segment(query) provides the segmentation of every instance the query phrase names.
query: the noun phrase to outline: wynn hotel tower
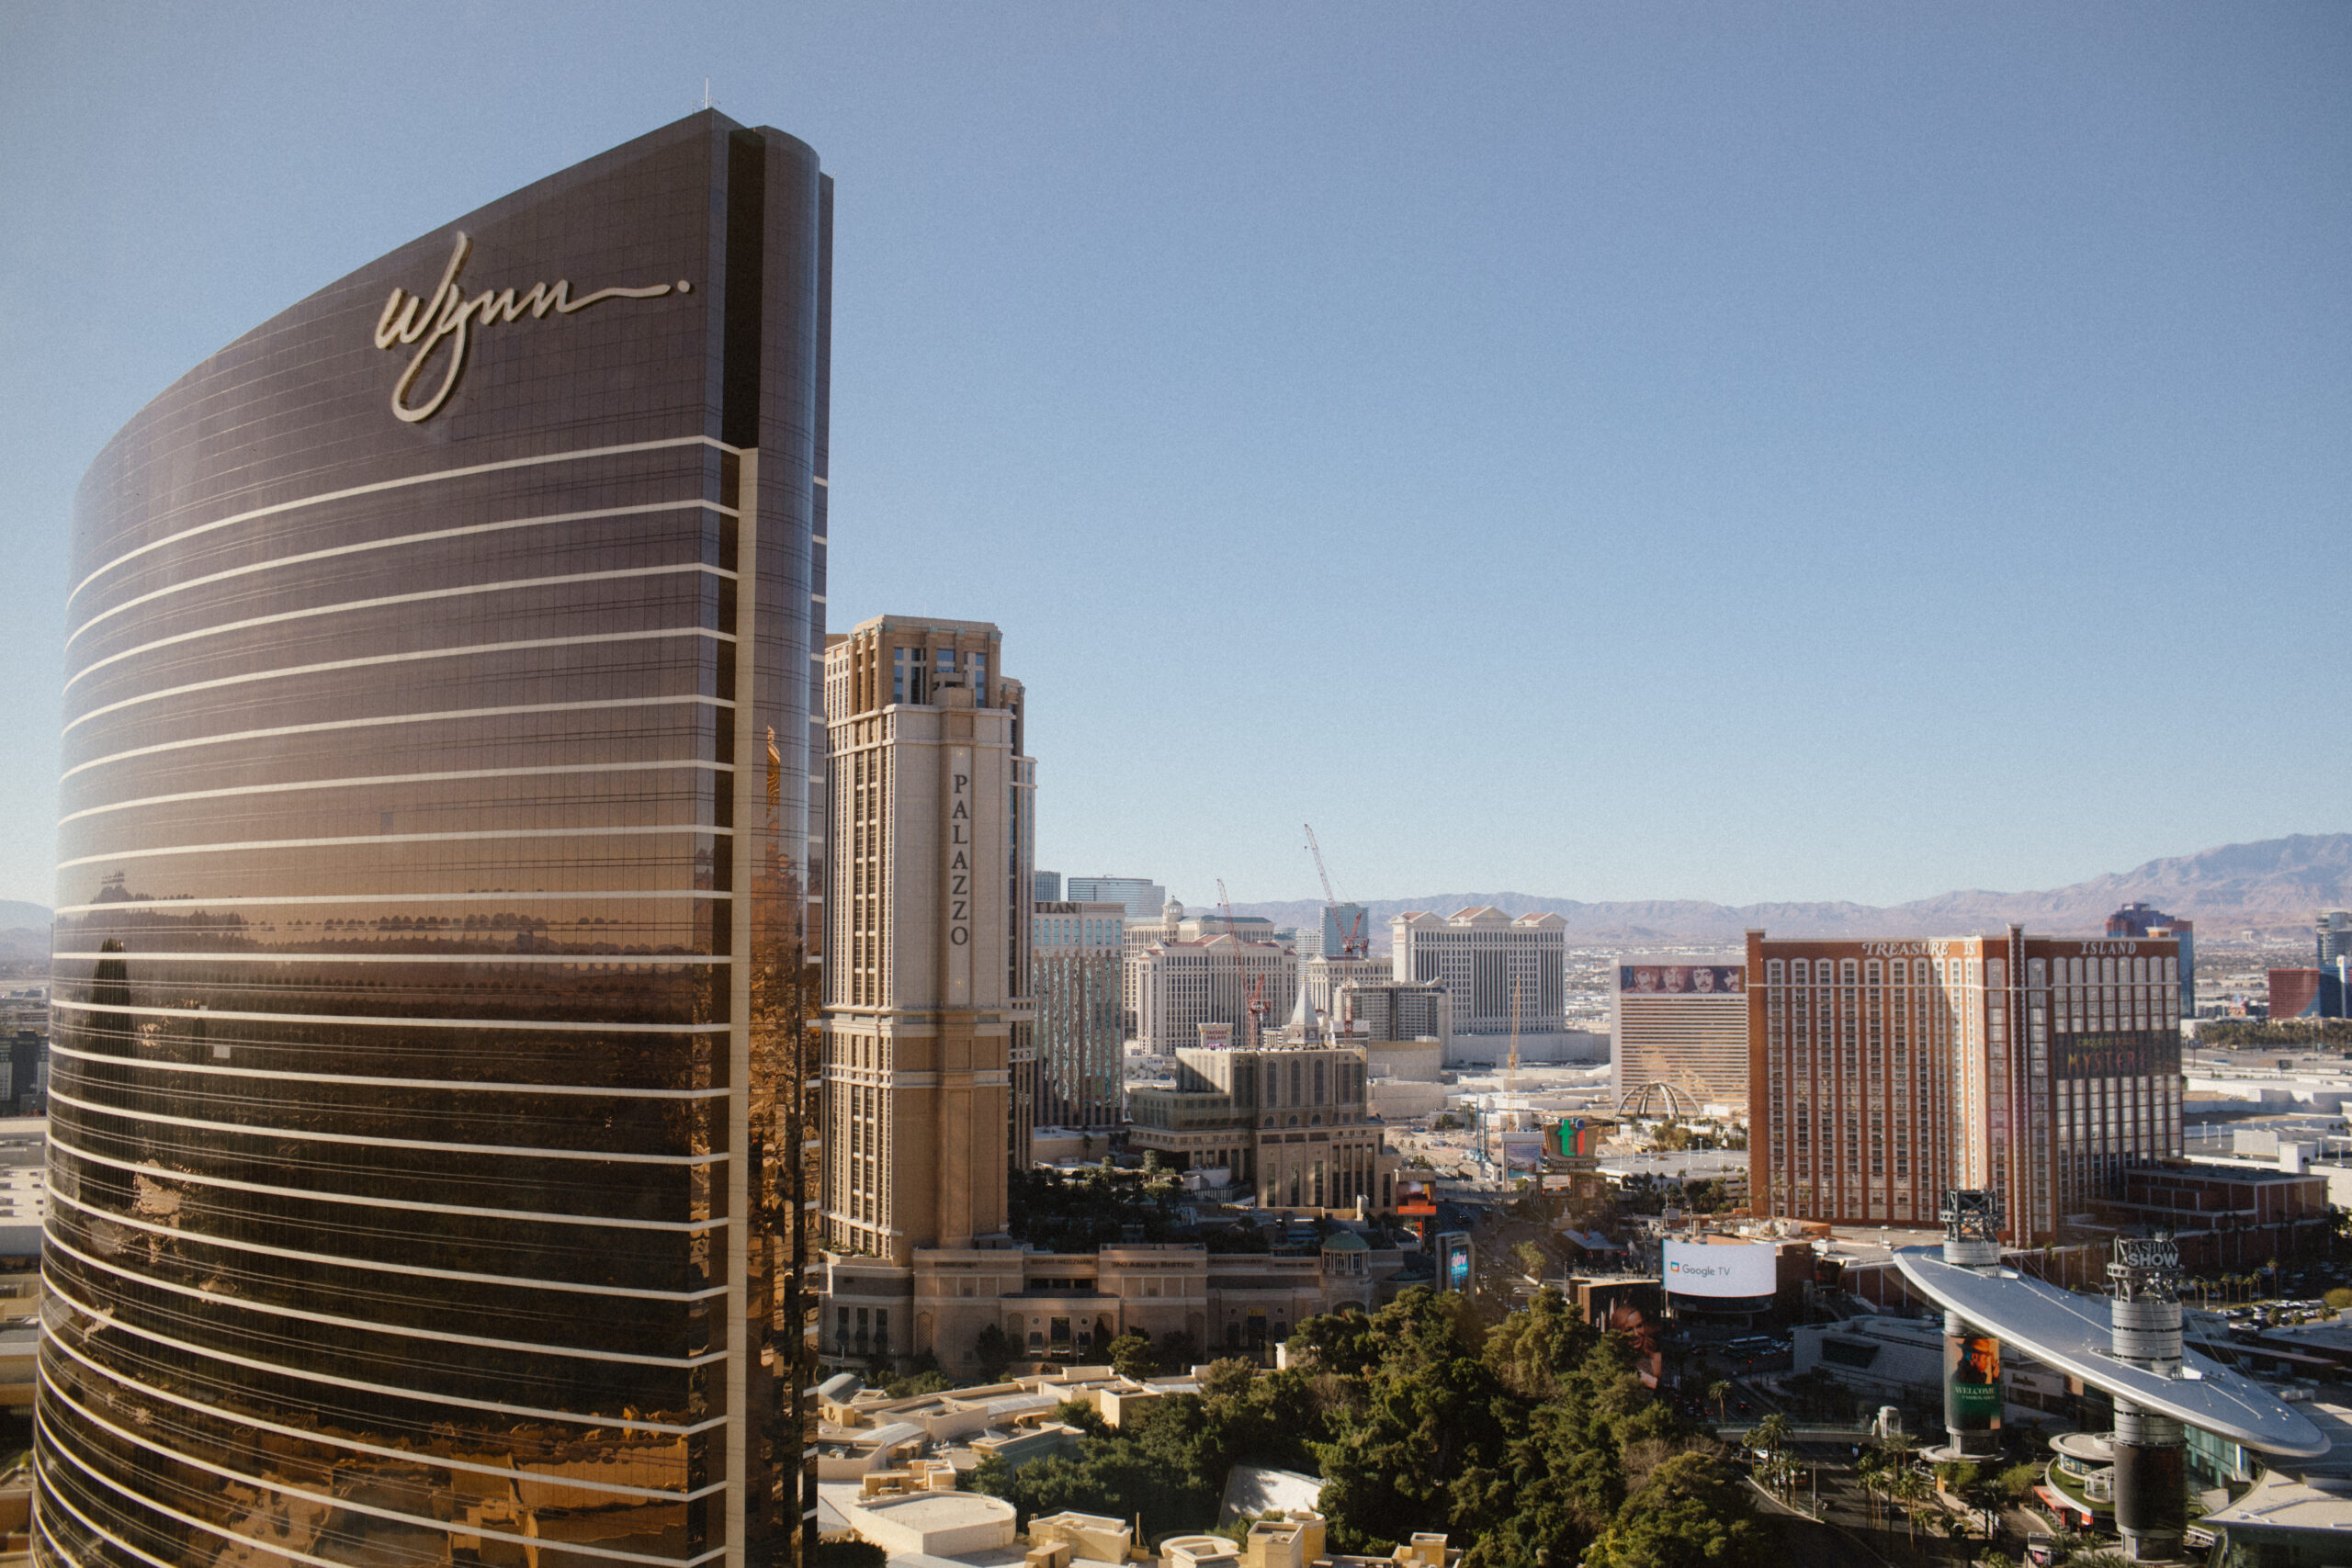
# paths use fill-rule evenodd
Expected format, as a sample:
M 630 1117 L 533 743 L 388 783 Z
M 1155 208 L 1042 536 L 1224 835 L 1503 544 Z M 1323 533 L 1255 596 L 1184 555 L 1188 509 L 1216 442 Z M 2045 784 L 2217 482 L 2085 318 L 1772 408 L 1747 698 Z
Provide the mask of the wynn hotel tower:
M 54 968 L 51 1183 L 38 1419 L 35 1551 L 56 1564 L 532 1563 L 537 1568 L 791 1562 L 812 1506 L 808 1206 L 816 1199 L 813 893 L 822 886 L 808 781 L 825 572 L 831 186 L 806 144 L 704 111 L 460 217 L 297 303 L 200 364 L 130 420 L 88 470 L 74 521 Z

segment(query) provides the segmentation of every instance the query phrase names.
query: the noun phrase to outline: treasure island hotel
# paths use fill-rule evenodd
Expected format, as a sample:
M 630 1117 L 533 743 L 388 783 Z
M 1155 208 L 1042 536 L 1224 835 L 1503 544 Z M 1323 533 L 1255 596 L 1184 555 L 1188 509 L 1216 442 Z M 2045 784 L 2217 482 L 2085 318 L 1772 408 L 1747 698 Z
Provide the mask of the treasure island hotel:
M 1912 1226 L 1935 1224 L 1946 1189 L 1993 1189 L 2001 1193 L 2004 1239 L 2023 1247 L 2048 1245 L 2069 1220 L 2118 1195 L 2125 1168 L 2179 1156 L 2182 1148 L 2177 942 L 2175 939 L 2086 940 L 2032 937 L 2012 925 L 2005 934 L 1928 941 L 1820 941 L 1747 935 L 1746 965 L 1749 1049 L 1750 1185 L 1758 1213 L 1839 1224 Z
M 74 516 L 54 978 L 55 1055 L 35 1551 L 57 1564 L 514 1563 L 552 1568 L 794 1561 L 811 1506 L 807 1209 L 816 1200 L 813 1092 L 811 732 L 820 764 L 831 191 L 806 144 L 701 112 L 424 234 L 288 309 L 200 364 L 131 420 L 90 468 Z

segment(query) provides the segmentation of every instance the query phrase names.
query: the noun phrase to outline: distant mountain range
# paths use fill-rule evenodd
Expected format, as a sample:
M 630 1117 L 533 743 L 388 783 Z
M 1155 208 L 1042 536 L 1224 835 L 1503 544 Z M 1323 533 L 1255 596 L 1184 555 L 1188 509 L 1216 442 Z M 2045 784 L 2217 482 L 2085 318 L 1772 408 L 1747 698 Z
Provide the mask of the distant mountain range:
M 1917 937 L 1991 932 L 2014 920 L 2042 935 L 2098 934 L 2109 912 L 2125 903 L 2142 899 L 2176 917 L 2197 919 L 2206 939 L 2238 937 L 2248 929 L 2277 936 L 2309 928 L 2318 908 L 2352 907 L 2352 834 L 2335 832 L 2227 845 L 2191 855 L 2152 861 L 2128 872 L 2040 892 L 1958 891 L 1885 908 L 1845 902 L 1788 902 L 1729 906 L 1695 900 L 1587 902 L 1512 892 L 1459 892 L 1365 902 L 1374 946 L 1385 950 L 1391 916 L 1413 908 L 1445 913 L 1488 904 L 1516 914 L 1551 910 L 1566 919 L 1572 942 L 1693 941 L 1736 944 L 1751 926 L 1782 936 Z M 0 959 L 35 960 L 49 953 L 51 910 L 34 903 L 0 901 Z M 1236 912 L 1262 916 L 1283 924 L 1308 925 L 1319 921 L 1319 902 L 1295 900 L 1235 905 Z
M 47 907 L 27 902 L 0 900 L 0 961 L 28 962 L 47 959 L 50 950 L 51 912 Z
M 18 903 L 13 898 L 0 898 L 0 962 L 10 964 L 32 964 L 50 957 L 50 908 L 40 903 Z
M 1510 892 L 1441 893 L 1404 899 L 1367 901 L 1374 944 L 1386 947 L 1388 920 L 1401 910 L 1445 912 L 1488 904 L 1515 914 L 1550 910 L 1565 917 L 1572 942 L 1682 940 L 1736 943 L 1752 926 L 1783 936 L 1917 937 L 1991 932 L 2012 921 L 2048 935 L 2099 934 L 2110 911 L 2133 900 L 2145 901 L 2176 917 L 2197 920 L 2207 938 L 2237 938 L 2249 928 L 2267 934 L 2311 927 L 2316 909 L 2352 906 L 2352 834 L 2335 832 L 2228 845 L 2047 891 L 2011 893 L 1962 890 L 1886 908 L 1842 902 L 1760 903 L 1736 907 L 1694 900 L 1588 902 Z M 1319 921 L 1319 902 L 1296 900 L 1234 906 L 1237 913 L 1259 914 L 1285 925 Z

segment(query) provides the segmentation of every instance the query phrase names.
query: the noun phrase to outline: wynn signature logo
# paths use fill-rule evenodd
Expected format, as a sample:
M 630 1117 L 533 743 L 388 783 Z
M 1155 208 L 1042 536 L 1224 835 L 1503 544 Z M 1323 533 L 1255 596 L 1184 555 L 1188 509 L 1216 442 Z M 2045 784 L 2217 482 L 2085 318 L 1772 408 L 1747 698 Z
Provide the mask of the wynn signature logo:
M 380 349 L 414 345 L 415 353 L 391 391 L 391 410 L 401 422 L 420 423 L 440 409 L 454 390 L 464 367 L 473 326 L 516 322 L 526 313 L 536 320 L 550 314 L 567 315 L 610 298 L 648 299 L 692 292 L 688 280 L 636 288 L 613 287 L 571 299 L 568 280 L 536 285 L 519 296 L 514 288 L 483 291 L 468 299 L 458 282 L 470 249 L 470 238 L 460 231 L 440 284 L 430 297 L 413 295 L 394 287 L 374 330 L 374 343 Z M 411 394 L 437 355 L 447 351 L 437 390 L 421 403 L 411 403 Z

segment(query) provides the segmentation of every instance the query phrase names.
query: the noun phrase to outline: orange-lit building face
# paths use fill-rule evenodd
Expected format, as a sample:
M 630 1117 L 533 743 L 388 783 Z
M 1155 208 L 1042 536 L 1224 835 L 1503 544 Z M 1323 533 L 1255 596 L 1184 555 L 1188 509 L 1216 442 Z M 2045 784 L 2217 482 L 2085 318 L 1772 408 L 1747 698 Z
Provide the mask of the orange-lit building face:
M 1777 940 L 1748 934 L 1751 1190 L 1760 1209 L 1781 1215 L 1852 1224 L 1932 1225 L 1946 1188 L 1992 1187 L 2004 1193 L 2005 1236 L 2031 1245 L 2050 1238 L 2065 1217 L 2113 1194 L 2125 1167 L 2177 1155 L 2180 1147 L 2177 943 L 2165 939 L 2082 941 L 2027 937 L 2015 927 L 2006 936 L 1889 942 Z
M 209 358 L 131 420 L 94 461 L 75 510 L 58 861 L 45 1320 L 37 1397 L 35 1553 L 48 1564 L 529 1562 L 537 1568 L 701 1564 L 813 1536 L 815 1415 L 808 1213 L 816 1193 L 809 943 L 811 656 L 822 644 L 831 195 L 812 149 L 703 112 L 513 194 L 335 281 Z M 470 337 L 385 339 L 418 296 L 443 323 L 500 321 Z M 567 283 L 573 309 L 505 313 Z

